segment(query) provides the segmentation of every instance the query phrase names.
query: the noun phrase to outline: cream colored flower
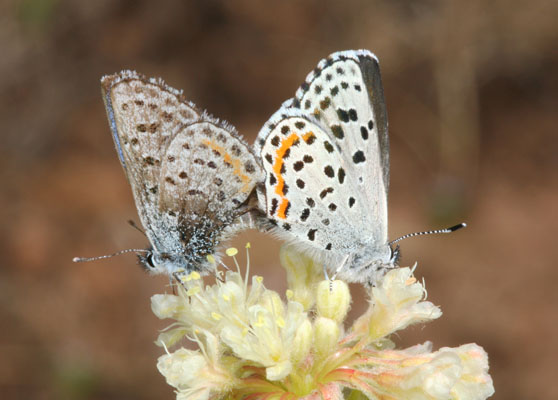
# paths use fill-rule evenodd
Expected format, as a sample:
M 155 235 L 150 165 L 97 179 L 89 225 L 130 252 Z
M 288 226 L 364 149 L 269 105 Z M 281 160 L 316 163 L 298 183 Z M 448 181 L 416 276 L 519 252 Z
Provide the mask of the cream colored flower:
M 217 338 L 208 332 L 203 332 L 204 340 L 197 341 L 203 350 L 194 351 L 181 348 L 173 353 L 165 354 L 159 358 L 157 366 L 160 372 L 166 379 L 168 384 L 177 389 L 177 398 L 192 399 L 207 399 L 211 396 L 225 394 L 233 389 L 239 382 L 234 373 L 236 369 L 221 362 L 220 355 L 219 342 Z
M 229 271 L 214 285 L 204 286 L 200 276 L 192 272 L 177 288 L 177 295 L 156 295 L 152 297 L 152 310 L 160 318 L 171 319 L 175 322 L 160 334 L 157 343 L 166 349 L 184 339 L 193 340 L 201 350 L 194 351 L 180 348 L 159 358 L 158 368 L 177 393 L 177 399 L 323 399 L 363 398 L 416 399 L 484 399 L 492 395 L 494 390 L 488 371 L 488 359 L 483 349 L 475 344 L 432 351 L 430 342 L 398 351 L 388 336 L 412 324 L 425 322 L 441 317 L 440 309 L 425 299 L 425 288 L 413 277 L 411 268 L 392 269 L 370 290 L 369 309 L 345 332 L 344 323 L 351 301 L 349 287 L 342 281 L 322 281 L 321 267 L 286 245 L 281 251 L 281 260 L 287 271 L 289 288 L 284 299 L 277 293 L 266 288 L 261 277 L 243 277 L 240 272 Z M 238 251 L 233 249 L 225 253 L 234 257 Z
M 424 301 L 425 290 L 422 284 L 418 283 L 412 275 L 412 269 L 408 268 L 397 268 L 389 271 L 376 287 L 372 288 L 370 295 L 370 305 L 366 313 L 355 322 L 354 331 L 360 335 L 368 335 L 368 339 L 371 341 L 383 338 L 414 323 L 423 322 L 439 318 L 442 314 L 441 310 L 430 302 Z

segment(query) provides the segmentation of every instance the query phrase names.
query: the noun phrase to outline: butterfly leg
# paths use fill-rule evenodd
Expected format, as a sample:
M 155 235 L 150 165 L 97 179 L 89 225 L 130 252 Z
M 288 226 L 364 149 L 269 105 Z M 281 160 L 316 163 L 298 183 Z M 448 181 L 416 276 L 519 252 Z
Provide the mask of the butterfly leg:
M 349 258 L 349 254 L 347 254 L 340 265 L 336 270 L 332 278 L 332 281 L 335 280 L 338 274 L 346 265 Z
M 330 280 L 327 270 L 325 263 L 323 266 L 324 279 L 326 280 Z
M 181 278 L 182 274 L 181 276 L 179 272 L 175 272 L 171 275 L 169 275 L 169 277 L 170 283 L 173 288 L 173 292 L 176 285 L 179 284 L 185 289 L 187 289 L 184 284 Z M 174 279 L 175 283 L 173 285 L 173 281 Z

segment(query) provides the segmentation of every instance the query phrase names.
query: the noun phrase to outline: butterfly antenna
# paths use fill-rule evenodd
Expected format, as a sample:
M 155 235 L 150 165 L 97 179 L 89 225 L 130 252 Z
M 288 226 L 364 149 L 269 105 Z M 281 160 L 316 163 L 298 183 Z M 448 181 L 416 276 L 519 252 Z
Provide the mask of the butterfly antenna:
M 140 232 L 145 236 L 147 236 L 143 230 L 132 220 L 127 220 L 128 224 Z
M 466 223 L 461 223 L 445 229 L 434 230 L 428 231 L 418 232 L 407 234 L 396 239 L 390 242 L 389 243 L 390 246 L 394 244 L 407 238 L 416 236 L 434 234 L 446 233 L 450 233 L 465 227 L 467 226 Z
M 75 257 L 71 260 L 74 262 L 86 262 L 109 258 L 123 254 L 131 252 L 144 252 L 149 253 L 149 250 L 143 249 L 125 249 L 127 250 L 122 250 L 112 254 L 94 257 L 87 258 L 83 257 Z

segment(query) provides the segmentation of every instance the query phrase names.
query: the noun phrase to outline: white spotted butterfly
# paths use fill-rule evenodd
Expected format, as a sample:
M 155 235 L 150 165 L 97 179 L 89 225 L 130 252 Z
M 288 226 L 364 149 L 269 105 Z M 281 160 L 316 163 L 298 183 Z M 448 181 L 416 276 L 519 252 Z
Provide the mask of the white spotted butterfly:
M 389 181 L 389 152 L 387 116 L 378 61 L 370 51 L 360 50 L 338 52 L 321 61 L 297 91 L 295 97 L 285 102 L 260 130 L 256 144 L 256 151 L 260 154 L 266 175 L 265 183 L 258 193 L 260 207 L 276 227 L 272 230 L 299 248 L 308 252 L 317 260 L 325 263 L 328 268 L 339 269 L 339 276 L 347 281 L 373 283 L 381 271 L 394 266 L 398 257 L 398 251 L 392 249 L 388 241 L 387 220 L 387 197 Z

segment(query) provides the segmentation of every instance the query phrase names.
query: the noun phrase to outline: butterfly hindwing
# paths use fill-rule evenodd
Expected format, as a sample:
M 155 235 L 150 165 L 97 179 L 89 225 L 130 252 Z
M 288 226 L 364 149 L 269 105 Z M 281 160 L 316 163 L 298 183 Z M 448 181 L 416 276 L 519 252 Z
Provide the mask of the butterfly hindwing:
M 176 220 L 170 226 L 178 232 L 177 238 L 172 238 L 170 242 L 180 244 L 182 253 L 199 255 L 201 261 L 205 257 L 204 250 L 214 249 L 223 239 L 222 234 L 225 229 L 229 232 L 234 231 L 239 217 L 248 211 L 247 200 L 252 193 L 257 182 L 263 179 L 263 173 L 260 166 L 248 145 L 243 142 L 231 126 L 220 123 L 205 115 L 200 121 L 186 126 L 177 133 L 169 145 L 162 161 L 160 180 L 160 210 Z
M 306 117 L 303 113 L 291 110 L 283 110 L 284 114 L 273 130 L 269 132 L 261 151 L 267 176 L 265 184 L 266 188 L 265 206 L 268 216 L 276 222 L 279 228 L 294 236 L 299 242 L 303 242 L 317 250 L 343 254 L 349 251 L 349 247 L 360 241 L 363 231 L 346 229 L 343 236 L 338 235 L 340 227 L 352 227 L 358 215 L 358 206 L 367 200 L 357 188 L 364 183 L 358 182 L 349 174 L 343 154 L 332 138 L 318 122 Z

